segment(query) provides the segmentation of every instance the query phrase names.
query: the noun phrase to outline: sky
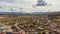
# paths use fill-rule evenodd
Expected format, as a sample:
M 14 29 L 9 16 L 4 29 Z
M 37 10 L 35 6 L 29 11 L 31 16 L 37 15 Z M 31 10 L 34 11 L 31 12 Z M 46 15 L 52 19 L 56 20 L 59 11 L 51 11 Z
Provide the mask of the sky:
M 39 0 L 0 0 L 0 12 L 23 12 L 27 13 L 38 12 L 53 12 L 60 11 L 60 0 L 42 0 L 44 1 L 48 4 L 44 6 L 37 6 L 35 5 L 39 2 L 36 2 Z

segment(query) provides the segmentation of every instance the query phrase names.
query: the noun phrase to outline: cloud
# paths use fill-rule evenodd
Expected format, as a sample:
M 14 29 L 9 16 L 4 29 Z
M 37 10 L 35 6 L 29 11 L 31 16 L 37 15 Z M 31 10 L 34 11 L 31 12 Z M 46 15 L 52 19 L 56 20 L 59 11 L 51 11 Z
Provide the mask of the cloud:
M 60 11 L 60 0 L 45 0 L 45 3 L 46 1 L 48 5 L 46 6 L 35 6 L 37 4 L 37 0 L 0 0 L 0 11 L 7 12 L 13 12 L 13 11 L 17 12 L 21 12 L 22 11 L 28 13 L 31 12 L 41 12 L 41 11 L 45 12 L 52 11 L 50 12 L 55 11 Z M 34 5 L 34 8 L 33 6 Z M 21 9 L 22 7 L 22 10 Z

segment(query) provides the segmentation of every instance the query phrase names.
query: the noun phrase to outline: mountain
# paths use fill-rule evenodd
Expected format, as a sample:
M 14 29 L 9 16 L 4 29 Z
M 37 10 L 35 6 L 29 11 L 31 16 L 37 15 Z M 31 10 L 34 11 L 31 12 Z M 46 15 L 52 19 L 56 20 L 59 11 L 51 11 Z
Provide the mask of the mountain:
M 0 14 L 60 14 L 60 12 L 35 12 L 31 13 L 19 12 L 0 12 Z
M 21 12 L 0 12 L 0 14 L 24 14 Z

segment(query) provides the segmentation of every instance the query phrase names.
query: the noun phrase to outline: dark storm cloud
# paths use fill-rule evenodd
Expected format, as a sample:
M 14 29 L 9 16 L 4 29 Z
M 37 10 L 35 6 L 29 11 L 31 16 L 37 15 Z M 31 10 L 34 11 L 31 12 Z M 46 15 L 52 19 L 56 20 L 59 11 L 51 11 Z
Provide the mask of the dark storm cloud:
M 43 0 L 38 0 L 36 6 L 44 6 L 48 4 Z

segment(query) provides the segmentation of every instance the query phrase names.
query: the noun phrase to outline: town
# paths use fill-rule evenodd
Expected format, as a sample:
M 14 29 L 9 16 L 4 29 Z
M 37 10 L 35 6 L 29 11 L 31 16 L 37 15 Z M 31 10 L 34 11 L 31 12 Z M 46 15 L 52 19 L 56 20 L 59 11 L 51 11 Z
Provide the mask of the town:
M 23 14 L 19 15 L 5 14 L 7 15 L 4 14 L 2 15 L 0 15 L 0 34 L 60 34 L 60 14 L 25 14 L 27 15 Z

